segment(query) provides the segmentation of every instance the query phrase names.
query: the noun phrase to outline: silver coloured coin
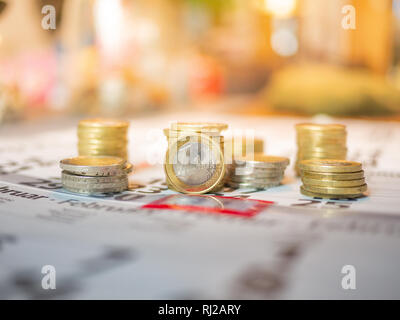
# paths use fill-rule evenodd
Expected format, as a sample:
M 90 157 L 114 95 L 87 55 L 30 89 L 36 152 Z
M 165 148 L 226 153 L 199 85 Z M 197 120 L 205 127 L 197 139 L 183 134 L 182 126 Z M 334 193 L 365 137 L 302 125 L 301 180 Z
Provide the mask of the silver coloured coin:
M 197 142 L 187 142 L 178 149 L 175 155 L 172 156 L 173 168 L 176 177 L 187 185 L 200 185 L 208 181 L 215 173 L 217 164 L 215 155 L 208 145 Z
M 263 184 L 251 183 L 239 183 L 231 181 L 228 181 L 227 184 L 232 187 L 235 188 L 248 188 L 261 189 L 265 189 L 278 186 L 281 184 L 279 182 L 275 183 L 267 183 Z
M 112 176 L 100 176 L 94 177 L 88 176 L 84 176 L 72 174 L 66 171 L 62 171 L 62 175 L 61 176 L 63 181 L 69 182 L 72 183 L 76 183 L 93 185 L 100 184 L 114 183 L 119 183 L 123 182 L 127 180 L 127 175 L 126 173 L 122 175 Z

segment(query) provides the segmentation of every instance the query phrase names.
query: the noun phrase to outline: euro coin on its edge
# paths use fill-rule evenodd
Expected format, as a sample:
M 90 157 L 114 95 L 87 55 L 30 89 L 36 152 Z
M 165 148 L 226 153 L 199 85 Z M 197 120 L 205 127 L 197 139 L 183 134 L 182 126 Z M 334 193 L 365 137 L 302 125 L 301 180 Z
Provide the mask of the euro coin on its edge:
M 164 169 L 168 182 L 176 191 L 189 194 L 200 194 L 215 191 L 223 186 L 223 181 L 225 176 L 226 168 L 224 160 L 223 151 L 220 144 L 207 135 L 193 132 L 185 138 L 174 141 L 170 144 L 167 151 L 164 165 Z M 210 161 L 207 163 L 202 163 L 201 160 L 206 156 Z M 193 159 L 197 159 L 199 163 L 191 163 Z M 193 151 L 197 153 L 193 158 L 192 155 Z

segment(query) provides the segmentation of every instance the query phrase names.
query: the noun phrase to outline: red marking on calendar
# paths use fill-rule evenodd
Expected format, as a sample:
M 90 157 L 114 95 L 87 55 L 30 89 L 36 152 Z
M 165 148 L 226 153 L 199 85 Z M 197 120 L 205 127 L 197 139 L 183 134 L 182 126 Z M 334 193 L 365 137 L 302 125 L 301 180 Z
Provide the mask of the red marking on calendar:
M 178 210 L 203 213 L 226 214 L 244 217 L 252 217 L 257 214 L 266 209 L 274 203 L 271 201 L 267 201 L 251 199 L 244 199 L 231 197 L 204 195 L 170 195 L 142 206 L 143 209 L 155 209 Z

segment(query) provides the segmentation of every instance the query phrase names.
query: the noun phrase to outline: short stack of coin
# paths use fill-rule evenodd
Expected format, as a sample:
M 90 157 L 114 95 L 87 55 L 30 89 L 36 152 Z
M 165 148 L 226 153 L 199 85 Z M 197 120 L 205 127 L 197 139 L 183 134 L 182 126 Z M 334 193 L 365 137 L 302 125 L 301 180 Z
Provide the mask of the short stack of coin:
M 177 122 L 171 124 L 170 129 L 164 129 L 164 133 L 168 140 L 168 148 L 164 165 L 167 186 L 176 191 L 191 194 L 197 194 L 215 192 L 221 189 L 224 185 L 226 169 L 224 158 L 224 138 L 221 132 L 228 128 L 228 124 L 218 123 Z
M 78 129 L 78 147 L 79 155 L 92 156 L 98 156 L 103 155 L 119 157 L 123 159 L 127 160 L 128 156 L 127 147 L 128 142 L 127 135 L 129 126 L 129 122 L 111 119 L 87 119 L 79 122 Z
M 300 188 L 302 194 L 313 197 L 343 199 L 360 197 L 367 189 L 367 185 L 365 181 L 364 174 L 361 163 L 343 160 L 325 159 L 316 159 L 312 160 L 304 160 L 299 163 L 299 166 L 301 177 L 303 184 Z
M 262 154 L 256 154 L 252 155 L 249 155 L 245 157 L 234 159 L 233 164 L 229 166 L 229 176 L 226 183 L 231 187 L 236 188 L 243 188 L 264 189 L 279 186 L 284 176 L 284 172 L 289 163 L 289 159 L 285 157 L 269 156 Z
M 297 153 L 296 170 L 298 175 L 298 163 L 303 160 L 314 159 L 340 159 L 345 160 L 347 154 L 346 139 L 347 135 L 345 126 L 338 124 L 322 124 L 304 123 L 296 125 L 297 137 L 297 143 L 298 149 Z
M 93 195 L 100 194 L 121 192 L 128 189 L 128 175 L 132 170 L 132 165 L 128 163 L 122 158 L 106 156 L 81 156 L 77 157 L 64 159 L 60 161 L 60 166 L 62 170 L 62 184 L 65 189 L 71 192 L 88 195 Z

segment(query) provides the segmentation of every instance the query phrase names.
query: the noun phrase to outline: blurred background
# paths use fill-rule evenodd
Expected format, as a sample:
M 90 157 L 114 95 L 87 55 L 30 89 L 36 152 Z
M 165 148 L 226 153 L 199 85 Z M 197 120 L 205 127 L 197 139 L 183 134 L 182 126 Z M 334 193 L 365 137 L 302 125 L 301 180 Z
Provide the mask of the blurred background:
M 315 115 L 320 114 L 357 117 L 382 117 L 399 118 L 400 106 L 400 0 L 120 0 L 0 0 L 0 123 L 10 122 L 54 115 L 122 116 L 196 109 L 221 110 L 234 113 Z M 41 12 L 46 5 L 54 6 L 56 14 L 55 29 L 47 29 L 42 26 L 48 12 Z

